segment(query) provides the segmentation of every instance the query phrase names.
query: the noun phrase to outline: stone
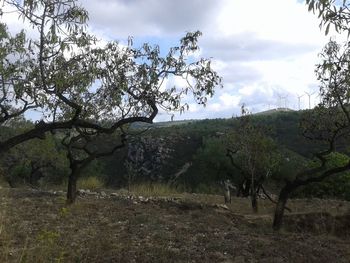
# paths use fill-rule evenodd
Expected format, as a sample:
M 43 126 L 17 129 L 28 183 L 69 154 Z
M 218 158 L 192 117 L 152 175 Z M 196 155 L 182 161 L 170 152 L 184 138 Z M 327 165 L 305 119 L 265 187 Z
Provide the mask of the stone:
M 217 204 L 216 207 L 219 208 L 226 210 L 228 210 L 230 209 L 226 206 L 228 205 L 222 204 Z
M 86 191 L 84 189 L 80 189 L 76 192 L 80 195 L 82 195 L 86 194 Z

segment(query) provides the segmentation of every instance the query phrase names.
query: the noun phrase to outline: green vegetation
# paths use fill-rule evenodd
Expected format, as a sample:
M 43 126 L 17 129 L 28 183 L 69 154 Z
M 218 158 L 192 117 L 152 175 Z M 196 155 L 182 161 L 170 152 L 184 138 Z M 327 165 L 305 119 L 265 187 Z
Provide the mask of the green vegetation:
M 170 149 L 158 173 L 161 177 L 150 175 L 134 175 L 132 184 L 164 182 L 188 191 L 203 193 L 218 193 L 222 191 L 218 181 L 229 179 L 238 186 L 245 180 L 242 172 L 232 165 L 230 160 L 227 156 L 228 137 L 232 143 L 232 132 L 237 128 L 241 127 L 239 117 L 230 119 L 223 119 L 194 121 L 170 127 L 160 125 L 139 136 L 144 137 L 154 138 L 154 145 Z M 14 148 L 2 161 L 2 170 L 6 180 L 14 186 L 28 185 L 48 188 L 65 183 L 69 173 L 69 164 L 66 158 L 66 152 L 60 141 L 64 134 L 58 133 L 54 135 L 47 136 L 45 140 L 34 140 Z M 267 115 L 250 115 L 251 122 L 258 127 L 266 127 L 262 129 L 267 137 L 274 141 L 278 151 L 274 158 L 280 159 L 278 167 L 273 168 L 269 177 L 265 183 L 272 191 L 286 179 L 294 177 L 297 172 L 313 164 L 310 158 L 314 150 L 319 148 L 316 143 L 303 137 L 297 129 L 304 112 L 274 112 Z M 128 175 L 125 163 L 127 159 L 129 145 L 134 142 L 130 141 L 125 147 L 111 156 L 107 156 L 94 161 L 85 168 L 81 180 L 85 181 L 90 178 L 104 183 L 106 187 L 128 188 Z M 316 197 L 344 198 L 348 200 L 348 195 L 341 191 L 339 187 L 345 185 L 348 177 L 344 175 L 330 180 L 335 183 L 327 183 L 328 186 L 339 185 L 338 190 L 317 190 L 321 184 L 313 185 L 312 193 L 320 192 Z M 35 162 L 42 165 L 39 172 L 33 177 L 30 162 Z M 188 169 L 174 181 L 174 177 L 183 167 L 186 163 L 190 164 Z M 347 143 L 342 143 L 338 149 L 347 154 Z M 305 191 L 297 191 L 293 196 L 313 196 L 310 194 L 306 194 Z M 105 143 L 99 142 L 100 147 L 109 143 L 109 138 Z M 19 125 L 13 123 L 14 132 Z M 137 133 L 140 127 L 132 132 Z M 27 158 L 22 158 L 25 152 Z M 77 187 L 86 188 L 81 185 Z

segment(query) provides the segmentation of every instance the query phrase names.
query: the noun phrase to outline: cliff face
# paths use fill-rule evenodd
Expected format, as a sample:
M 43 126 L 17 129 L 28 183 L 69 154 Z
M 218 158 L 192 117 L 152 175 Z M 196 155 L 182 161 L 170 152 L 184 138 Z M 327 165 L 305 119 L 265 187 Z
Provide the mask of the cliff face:
M 187 172 L 188 168 L 187 166 L 191 163 L 194 155 L 201 143 L 200 139 L 187 136 L 172 135 L 166 136 L 147 136 L 138 138 L 128 143 L 127 148 L 127 153 L 124 164 L 128 173 L 132 173 L 133 178 L 140 180 L 147 180 L 168 182 L 172 181 Z M 180 174 L 177 173 L 185 167 L 187 167 Z
M 156 181 L 163 180 L 161 173 L 163 167 L 171 158 L 171 153 L 174 151 L 169 146 L 164 138 L 160 137 L 142 137 L 128 144 L 127 156 L 125 162 L 125 164 L 129 173 L 132 172 L 138 177 L 142 177 L 142 180 L 149 180 Z

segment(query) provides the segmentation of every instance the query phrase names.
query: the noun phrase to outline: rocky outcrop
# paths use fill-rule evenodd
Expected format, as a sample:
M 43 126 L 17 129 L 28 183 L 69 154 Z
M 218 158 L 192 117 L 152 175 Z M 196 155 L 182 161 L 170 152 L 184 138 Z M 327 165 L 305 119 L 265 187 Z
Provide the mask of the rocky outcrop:
M 144 179 L 149 179 L 153 181 L 160 181 L 163 179 L 161 171 L 163 167 L 169 159 L 173 150 L 170 148 L 168 142 L 164 138 L 160 137 L 156 138 L 152 137 L 141 137 L 139 139 L 129 143 L 127 147 L 128 147 L 127 158 L 125 164 L 129 173 L 133 173 L 133 176 L 137 177 L 141 177 Z

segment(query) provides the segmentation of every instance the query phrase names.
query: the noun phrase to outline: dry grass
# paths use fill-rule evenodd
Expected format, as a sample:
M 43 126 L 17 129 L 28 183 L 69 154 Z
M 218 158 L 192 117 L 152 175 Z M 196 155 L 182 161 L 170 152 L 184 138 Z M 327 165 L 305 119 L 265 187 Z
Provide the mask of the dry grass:
M 79 179 L 77 185 L 79 190 L 80 189 L 88 189 L 92 191 L 95 191 L 103 188 L 104 186 L 104 182 L 102 182 L 100 178 L 93 176 L 89 176 L 91 177 L 84 177 Z
M 259 215 L 252 216 L 249 207 L 244 210 L 238 210 L 249 204 L 249 200 L 236 198 L 227 210 L 218 208 L 210 204 L 222 203 L 222 197 L 218 196 L 182 194 L 174 194 L 179 198 L 172 202 L 162 198 L 145 203 L 120 197 L 102 199 L 92 196 L 80 197 L 74 205 L 66 207 L 64 203 L 64 197 L 47 193 L 24 190 L 13 190 L 5 192 L 3 188 L 0 192 L 1 208 L 1 223 L 0 262 L 161 262 L 233 262 L 237 261 L 246 262 L 350 262 L 350 241 L 323 233 L 305 232 L 286 230 L 279 234 L 273 233 L 267 225 L 271 223 L 269 210 L 272 206 L 265 201 L 259 202 L 266 207 L 261 207 Z M 290 205 L 302 210 L 307 201 L 303 200 L 294 200 Z M 325 201 L 324 208 L 329 210 L 336 203 Z M 315 207 L 321 206 L 322 201 L 314 199 Z M 350 203 L 344 203 L 345 209 L 350 207 Z M 196 203 L 204 205 L 192 205 Z
M 180 193 L 177 189 L 166 184 L 158 183 L 142 183 L 140 184 L 131 185 L 130 190 L 133 194 L 138 195 L 149 197 L 150 196 L 172 196 Z

